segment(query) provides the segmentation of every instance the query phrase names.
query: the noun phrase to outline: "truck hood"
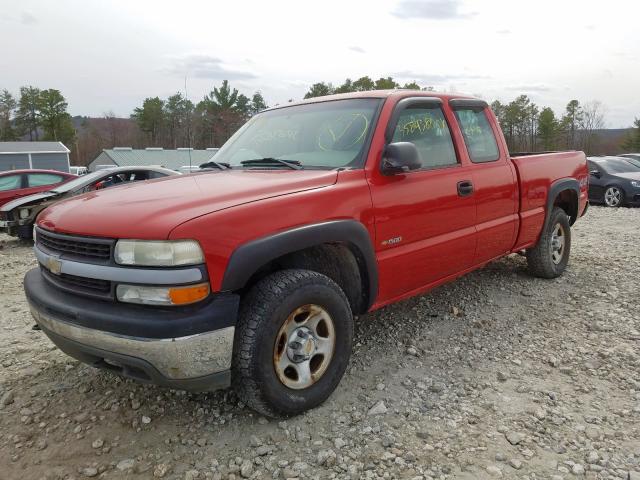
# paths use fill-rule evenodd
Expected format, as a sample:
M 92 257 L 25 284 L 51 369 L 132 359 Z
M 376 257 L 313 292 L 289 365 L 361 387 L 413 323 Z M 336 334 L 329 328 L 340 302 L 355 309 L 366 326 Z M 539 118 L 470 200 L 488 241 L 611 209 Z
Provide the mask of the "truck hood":
M 236 206 L 269 198 L 332 185 L 337 181 L 337 171 L 328 170 L 273 170 L 269 171 L 249 170 L 227 170 L 225 171 L 191 174 L 131 184 L 88 193 L 55 203 L 40 214 L 37 222 L 39 226 L 57 232 L 111 238 L 165 239 L 177 225 L 200 216 Z
M 49 199 L 58 195 L 56 193 L 48 191 L 49 192 L 44 192 L 30 195 L 18 198 L 6 203 L 0 207 L 0 211 L 5 211 L 5 212 L 13 210 L 16 208 L 37 203 L 41 203 L 42 200 Z

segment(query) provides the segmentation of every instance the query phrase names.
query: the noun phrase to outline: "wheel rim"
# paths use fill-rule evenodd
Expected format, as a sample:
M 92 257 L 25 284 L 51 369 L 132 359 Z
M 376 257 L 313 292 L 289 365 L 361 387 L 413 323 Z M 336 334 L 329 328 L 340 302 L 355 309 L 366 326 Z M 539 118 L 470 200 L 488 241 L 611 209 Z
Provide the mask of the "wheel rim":
M 287 318 L 281 327 L 275 340 L 273 357 L 274 367 L 278 377 L 283 384 L 292 389 L 305 389 L 316 383 L 326 371 L 334 354 L 336 333 L 332 318 L 325 309 L 317 305 L 309 304 L 300 307 L 292 312 Z
M 551 257 L 554 264 L 559 264 L 562 260 L 564 253 L 566 235 L 563 227 L 559 222 L 554 227 L 551 237 L 550 247 Z
M 616 187 L 611 187 L 606 190 L 605 195 L 605 202 L 607 206 L 615 207 L 619 205 L 621 201 L 621 197 L 622 195 L 620 190 Z

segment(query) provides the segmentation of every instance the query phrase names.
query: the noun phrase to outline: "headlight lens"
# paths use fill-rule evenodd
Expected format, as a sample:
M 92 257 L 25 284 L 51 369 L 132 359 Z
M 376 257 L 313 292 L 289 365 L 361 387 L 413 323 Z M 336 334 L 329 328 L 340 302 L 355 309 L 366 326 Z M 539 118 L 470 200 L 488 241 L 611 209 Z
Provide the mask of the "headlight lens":
M 119 240 L 116 245 L 114 255 L 116 263 L 123 265 L 156 266 L 170 267 L 188 265 L 200 264 L 204 263 L 204 256 L 201 248 L 198 242 L 194 240 L 158 241 L 134 240 Z
M 631 181 L 631 185 L 636 188 L 640 188 L 640 181 Z
M 116 290 L 117 299 L 122 302 L 151 305 L 156 305 L 175 306 L 191 304 L 197 302 L 206 298 L 210 292 L 210 288 L 208 282 L 194 285 L 174 287 L 144 286 L 119 284 Z
M 29 215 L 30 212 L 29 209 L 25 208 L 19 210 L 19 215 L 20 219 L 26 219 Z

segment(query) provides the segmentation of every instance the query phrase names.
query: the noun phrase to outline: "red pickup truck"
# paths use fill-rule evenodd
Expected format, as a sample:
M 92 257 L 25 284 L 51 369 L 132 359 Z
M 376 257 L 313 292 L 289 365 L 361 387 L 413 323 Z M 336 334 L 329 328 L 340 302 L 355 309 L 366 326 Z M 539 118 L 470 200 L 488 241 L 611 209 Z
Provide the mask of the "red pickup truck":
M 39 265 L 25 276 L 25 293 L 38 326 L 65 352 L 85 362 L 140 381 L 193 390 L 210 390 L 234 385 L 247 405 L 268 416 L 298 414 L 323 402 L 338 385 L 350 358 L 354 317 L 426 291 L 513 252 L 526 252 L 530 273 L 541 278 L 554 278 L 563 273 L 569 258 L 572 225 L 587 209 L 588 171 L 582 151 L 510 156 L 496 119 L 484 100 L 425 92 L 394 90 L 330 96 L 273 108 L 256 115 L 224 145 L 202 173 L 95 192 L 54 204 L 37 218 L 35 250 Z

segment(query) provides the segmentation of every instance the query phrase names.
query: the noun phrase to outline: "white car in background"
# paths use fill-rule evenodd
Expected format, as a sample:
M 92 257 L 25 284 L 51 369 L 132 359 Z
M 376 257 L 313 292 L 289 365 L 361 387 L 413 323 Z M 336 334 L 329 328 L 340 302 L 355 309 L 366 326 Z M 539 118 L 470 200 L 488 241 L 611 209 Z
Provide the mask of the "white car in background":
M 69 173 L 80 176 L 85 175 L 89 173 L 88 168 L 85 166 L 70 166 L 69 169 Z

